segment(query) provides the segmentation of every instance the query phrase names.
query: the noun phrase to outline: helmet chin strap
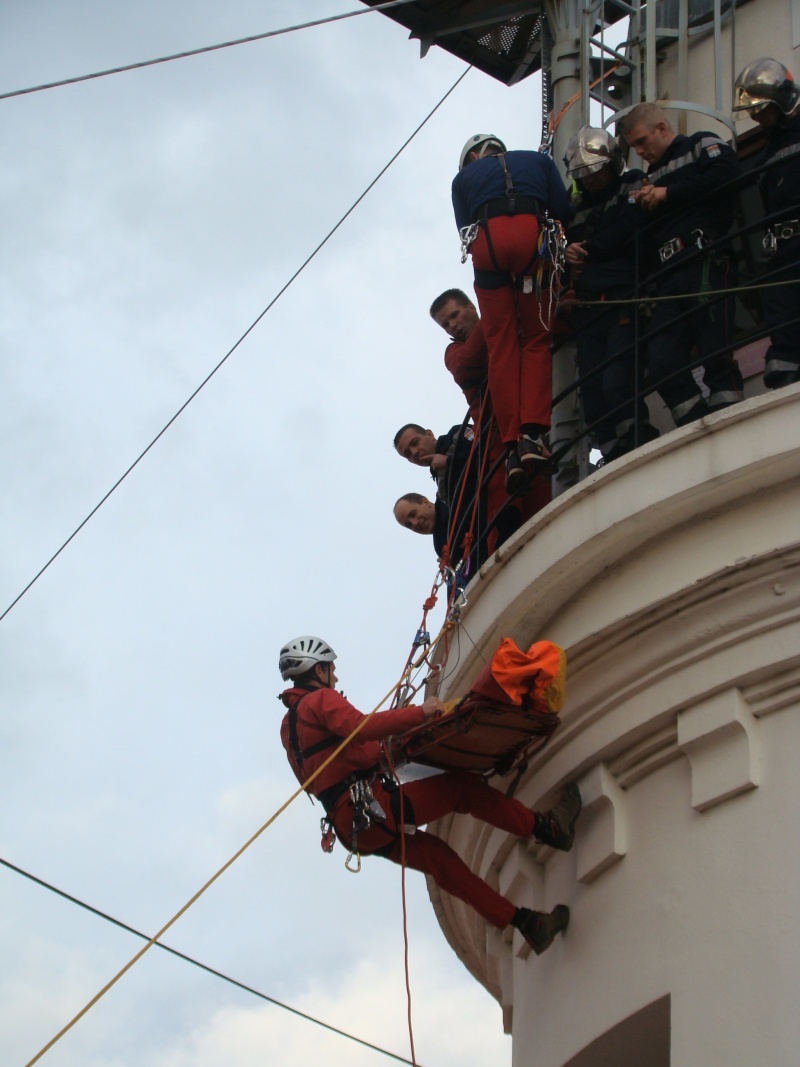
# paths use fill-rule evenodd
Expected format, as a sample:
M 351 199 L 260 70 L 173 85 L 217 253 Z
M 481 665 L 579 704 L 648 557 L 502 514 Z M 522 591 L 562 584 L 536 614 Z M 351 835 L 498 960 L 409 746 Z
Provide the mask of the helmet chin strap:
M 323 682 L 321 681 L 317 683 L 317 688 L 327 688 L 334 689 L 331 679 L 333 664 L 330 662 L 326 662 L 317 665 L 326 670 L 326 680 Z

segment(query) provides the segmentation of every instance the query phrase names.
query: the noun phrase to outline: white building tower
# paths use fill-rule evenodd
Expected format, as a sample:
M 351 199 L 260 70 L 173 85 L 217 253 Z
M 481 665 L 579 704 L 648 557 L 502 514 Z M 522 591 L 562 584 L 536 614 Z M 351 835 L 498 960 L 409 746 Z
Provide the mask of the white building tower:
M 506 938 L 428 882 L 442 930 L 467 968 L 500 1001 L 516 1067 L 795 1067 L 800 1060 L 800 777 L 795 766 L 800 750 L 800 384 L 759 396 L 677 430 L 570 486 L 500 549 L 472 581 L 463 623 L 470 637 L 442 697 L 464 694 L 503 635 L 523 646 L 546 637 L 568 653 L 567 700 L 560 729 L 519 780 L 515 794 L 534 808 L 547 803 L 559 785 L 577 778 L 586 804 L 573 851 L 567 854 L 520 842 L 464 816 L 452 816 L 433 827 L 484 877 L 517 902 L 546 911 L 562 901 L 571 907 L 570 929 L 541 957 L 533 956 L 518 934 Z M 535 3 L 412 4 L 390 13 L 429 46 L 435 42 L 512 84 L 542 65 L 555 109 L 577 92 L 579 101 L 558 131 L 557 161 L 570 134 L 589 119 L 590 98 L 603 98 L 604 116 L 644 99 L 666 102 L 680 131 L 708 129 L 732 139 L 732 83 L 749 60 L 769 54 L 794 69 L 800 38 L 800 1 L 662 0 L 638 3 L 545 0 Z M 603 39 L 608 21 L 629 18 L 626 44 L 611 49 Z

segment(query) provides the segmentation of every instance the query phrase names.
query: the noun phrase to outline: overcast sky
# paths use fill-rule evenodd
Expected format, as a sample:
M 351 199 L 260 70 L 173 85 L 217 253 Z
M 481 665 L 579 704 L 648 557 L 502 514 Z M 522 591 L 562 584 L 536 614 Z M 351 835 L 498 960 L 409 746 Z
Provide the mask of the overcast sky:
M 496 132 L 513 147 L 539 146 L 539 79 L 509 90 L 473 70 L 341 230 L 56 562 L 0 623 L 0 856 L 144 931 L 155 932 L 296 788 L 278 739 L 278 647 L 299 632 L 320 633 L 337 649 L 339 681 L 354 704 L 368 711 L 399 677 L 436 569 L 431 543 L 396 526 L 390 508 L 401 492 L 430 490 L 428 476 L 393 455 L 393 431 L 410 419 L 442 432 L 464 415 L 463 399 L 441 363 L 445 337 L 426 315 L 431 299 L 449 286 L 471 287 L 469 266 L 462 266 L 448 192 L 463 142 L 473 132 Z M 2 269 L 0 276 L 1 613 L 256 317 L 462 71 L 464 65 L 435 48 L 423 62 L 405 30 L 377 13 L 170 64 L 0 102 Z M 301 797 L 170 932 L 167 943 L 269 994 L 407 1056 L 399 868 L 374 858 L 356 878 L 344 870 L 341 846 L 328 858 L 319 850 L 319 810 Z M 50 1067 L 305 1067 L 310 1062 L 357 1067 L 392 1063 L 153 950 L 42 1059 Z M 356 0 L 6 0 L 0 7 L 0 92 L 257 33 L 355 8 Z M 25 1064 L 141 946 L 129 936 L 0 867 L 0 1063 Z M 501 1067 L 511 1060 L 498 1006 L 458 963 L 434 919 L 422 876 L 407 879 L 416 1054 L 425 1067 Z

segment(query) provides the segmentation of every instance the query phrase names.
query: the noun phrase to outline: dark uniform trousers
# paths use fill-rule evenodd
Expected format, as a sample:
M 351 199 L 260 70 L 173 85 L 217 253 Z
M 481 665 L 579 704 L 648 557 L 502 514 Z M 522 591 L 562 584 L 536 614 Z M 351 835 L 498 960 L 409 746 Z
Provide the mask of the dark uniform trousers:
M 704 292 L 723 290 L 735 285 L 735 271 L 731 257 L 714 253 L 688 254 L 672 261 L 676 265 L 658 281 L 658 297 L 692 293 L 698 294 L 696 299 L 659 300 L 655 305 L 649 330 L 648 359 L 651 380 L 671 410 L 675 423 L 679 426 L 691 421 L 707 411 L 724 407 L 741 399 L 742 379 L 738 366 L 730 353 L 719 352 L 732 341 L 735 308 L 733 297 L 703 296 Z M 709 393 L 707 405 L 699 404 L 703 396 L 689 365 L 696 359 L 703 360 L 703 381 Z
M 771 328 L 771 345 L 767 352 L 764 380 L 768 387 L 785 383 L 786 374 L 800 375 L 800 237 L 780 242 L 775 256 L 768 262 L 766 282 L 791 281 L 795 284 L 762 289 L 762 306 L 766 325 Z

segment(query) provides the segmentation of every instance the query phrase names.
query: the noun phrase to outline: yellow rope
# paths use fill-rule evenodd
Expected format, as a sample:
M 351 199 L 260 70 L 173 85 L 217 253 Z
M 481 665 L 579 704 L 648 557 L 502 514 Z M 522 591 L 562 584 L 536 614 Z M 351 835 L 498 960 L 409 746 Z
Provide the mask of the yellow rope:
M 394 693 L 402 683 L 402 677 L 371 711 L 362 718 L 350 734 L 308 778 L 238 850 L 169 920 L 101 989 L 37 1054 L 26 1063 L 24 1067 L 31 1067 L 71 1029 L 144 955 L 211 886 L 277 819 L 292 803 L 342 751 L 361 730 L 367 722 Z M 447 629 L 446 623 L 430 645 L 431 650 L 439 643 Z

